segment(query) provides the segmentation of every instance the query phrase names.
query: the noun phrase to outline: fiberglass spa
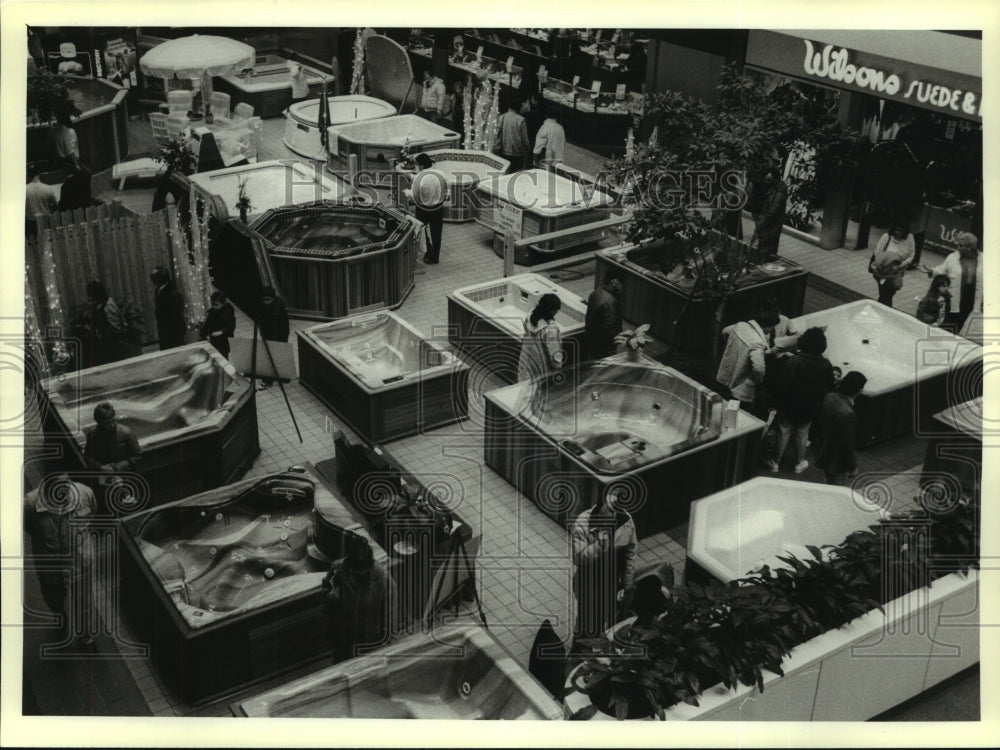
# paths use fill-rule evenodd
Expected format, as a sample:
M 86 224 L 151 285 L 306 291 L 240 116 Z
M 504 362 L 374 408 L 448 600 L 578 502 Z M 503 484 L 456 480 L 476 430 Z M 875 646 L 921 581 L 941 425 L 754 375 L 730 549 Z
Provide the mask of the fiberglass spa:
M 136 469 L 149 484 L 151 496 L 147 502 L 156 505 L 234 481 L 248 470 L 259 451 L 254 393 L 248 382 L 237 374 L 233 366 L 208 343 L 202 342 L 90 368 L 59 378 L 45 379 L 42 384 L 46 399 L 46 432 L 49 439 L 61 442 L 84 469 L 86 433 L 94 424 L 93 412 L 98 403 L 108 401 L 115 406 L 118 422 L 134 430 L 144 457 Z
M 789 553 L 801 559 L 813 559 L 805 545 L 840 544 L 849 534 L 879 523 L 881 517 L 878 505 L 868 503 L 850 488 L 765 477 L 756 477 L 739 485 L 700 499 L 692 504 L 687 549 L 688 568 L 684 579 L 705 583 L 709 578 L 724 582 L 741 578 L 765 564 L 772 568 L 788 566 L 776 557 Z
M 221 221 L 240 215 L 237 205 L 241 184 L 252 204 L 247 215 L 250 221 L 271 209 L 291 205 L 343 199 L 349 195 L 349 189 L 323 172 L 321 167 L 306 163 L 277 160 L 273 160 L 193 174 L 187 178 L 192 183 L 202 199 L 207 200 L 215 217 Z
M 395 175 L 394 164 L 399 159 L 404 146 L 408 146 L 411 154 L 438 149 L 459 149 L 460 135 L 448 127 L 436 124 L 412 114 L 394 116 L 363 122 L 331 126 L 328 132 L 329 151 L 328 168 L 332 172 L 346 175 L 349 171 L 349 155 L 357 155 L 357 170 L 371 173 L 364 182 L 369 185 L 388 187 Z
M 902 434 L 921 434 L 921 426 L 927 423 L 935 413 L 948 407 L 982 396 L 983 376 L 983 347 L 969 340 L 923 323 L 911 315 L 867 300 L 862 300 L 796 318 L 792 321 L 799 332 L 814 326 L 824 326 L 828 345 L 825 356 L 845 374 L 854 369 L 867 376 L 867 384 L 855 403 L 857 418 L 857 444 L 862 447 Z
M 139 624 L 153 639 L 154 657 L 179 685 L 186 700 L 198 700 L 262 679 L 328 653 L 322 581 L 332 562 L 345 556 L 347 536 L 356 533 L 369 541 L 377 563 L 385 564 L 388 557 L 341 501 L 307 473 L 291 470 L 283 473 L 250 479 L 128 516 L 122 520 L 122 600 L 130 606 Z
M 614 200 L 607 194 L 556 173 L 543 169 L 533 169 L 481 181 L 476 189 L 478 206 L 476 221 L 496 232 L 501 232 L 500 215 L 505 205 L 521 212 L 521 226 L 520 237 L 525 238 L 600 221 L 608 218 Z M 530 261 L 529 250 L 544 254 L 558 252 L 600 239 L 604 234 L 603 229 L 531 245 L 515 261 L 522 264 Z M 502 255 L 503 246 L 501 242 L 498 254 Z
M 603 492 L 616 491 L 635 520 L 640 538 L 686 521 L 690 501 L 737 483 L 755 472 L 764 423 L 741 410 L 734 428 L 722 429 L 723 401 L 717 394 L 673 369 L 647 358 L 631 363 L 622 355 L 614 355 L 554 379 L 547 387 L 538 382 L 522 382 L 486 393 L 485 463 L 558 522 L 567 527 L 578 514 L 594 504 Z
M 240 71 L 214 78 L 214 89 L 220 92 L 230 94 L 232 107 L 241 102 L 246 102 L 254 107 L 254 114 L 263 118 L 279 116 L 293 102 L 290 73 L 287 59 L 274 54 L 258 54 L 253 69 L 245 75 Z M 324 72 L 298 61 L 304 70 L 309 89 L 309 97 L 318 96 L 322 87 Z
M 425 152 L 434 162 L 433 169 L 442 174 L 447 182 L 447 192 L 443 212 L 443 221 L 456 223 L 473 221 L 476 214 L 476 205 L 474 195 L 475 188 L 484 180 L 506 173 L 510 165 L 509 161 L 488 152 L 480 151 L 449 149 L 442 149 Z M 412 186 L 415 167 L 405 169 L 400 164 L 396 167 L 401 179 L 393 181 L 392 188 L 395 192 L 394 199 L 401 203 L 405 200 L 402 195 L 402 191 Z
M 417 234 L 414 222 L 397 211 L 378 205 L 367 206 L 354 203 L 319 202 L 268 211 L 251 227 L 263 240 L 271 267 L 290 316 L 318 320 L 336 319 L 370 310 L 399 307 L 414 286 Z
M 383 442 L 466 419 L 468 415 L 467 366 L 447 351 L 442 342 L 425 339 L 419 331 L 392 312 L 382 311 L 311 327 L 297 333 L 300 381 L 369 442 Z
M 555 293 L 562 303 L 555 322 L 559 326 L 568 366 L 574 366 L 581 359 L 586 311 L 585 301 L 561 286 L 538 274 L 526 273 L 458 289 L 448 295 L 448 321 L 449 341 L 466 355 L 482 363 L 491 373 L 509 384 L 517 379 L 517 364 L 524 334 L 523 321 L 528 317 L 542 294 Z
M 622 309 L 625 319 L 651 323 L 650 334 L 688 352 L 697 352 L 710 346 L 709 334 L 714 308 L 702 295 L 691 296 L 696 274 L 683 266 L 667 267 L 663 257 L 664 246 L 659 242 L 637 246 L 629 244 L 602 250 L 596 253 L 595 288 L 600 285 L 608 272 L 617 270 L 623 277 Z M 774 295 L 783 314 L 792 318 L 802 313 L 809 273 L 800 266 L 784 257 L 752 267 L 736 279 L 736 289 L 728 294 L 725 325 L 748 318 L 751 312 L 747 307 L 760 295 Z M 723 251 L 725 244 L 736 241 L 713 232 L 703 249 L 707 256 Z
M 318 123 L 321 98 L 293 103 L 284 113 L 286 121 L 283 143 L 291 150 L 310 159 L 326 160 L 326 149 L 321 145 Z M 360 95 L 349 95 L 345 96 L 328 96 L 330 125 L 337 125 L 377 119 L 395 115 L 397 109 L 387 102 L 372 97 Z
M 433 635 L 416 634 L 371 654 L 350 660 L 272 689 L 236 704 L 233 712 L 238 716 L 259 717 L 413 719 L 562 720 L 562 708 L 534 678 L 523 669 L 487 629 L 475 625 L 435 630 Z

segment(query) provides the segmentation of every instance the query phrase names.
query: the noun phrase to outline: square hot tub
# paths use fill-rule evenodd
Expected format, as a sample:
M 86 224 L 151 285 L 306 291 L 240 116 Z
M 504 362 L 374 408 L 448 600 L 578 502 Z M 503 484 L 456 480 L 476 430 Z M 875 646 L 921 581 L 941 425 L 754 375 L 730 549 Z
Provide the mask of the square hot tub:
M 449 341 L 466 355 L 476 359 L 486 365 L 491 373 L 509 384 L 517 381 L 517 366 L 524 334 L 523 323 L 543 294 L 555 293 L 563 304 L 556 317 L 556 323 L 560 329 L 568 366 L 573 367 L 579 362 L 583 346 L 586 303 L 576 295 L 539 274 L 526 273 L 458 289 L 448 295 L 448 321 Z
M 153 656 L 188 701 L 197 701 L 231 691 L 323 656 L 333 650 L 326 634 L 326 616 L 321 612 L 327 598 L 320 585 L 332 562 L 345 556 L 347 536 L 355 534 L 368 539 L 378 564 L 386 565 L 389 557 L 339 499 L 307 473 L 293 470 L 228 485 L 122 519 L 121 549 L 123 601 L 152 646 Z
M 861 448 L 901 434 L 915 434 L 938 411 L 983 395 L 983 348 L 976 343 L 923 323 L 910 315 L 871 301 L 861 300 L 793 319 L 797 331 L 803 331 L 812 326 L 825 326 L 828 346 L 825 356 L 845 374 L 854 369 L 867 376 L 867 384 L 855 403 L 857 418 L 857 443 Z
M 503 175 L 510 166 L 510 162 L 489 152 L 451 149 L 442 149 L 426 152 L 434 162 L 433 169 L 445 176 L 448 188 L 444 208 L 443 221 L 459 223 L 472 221 L 476 214 L 476 205 L 474 195 L 475 188 L 484 180 Z M 393 181 L 392 187 L 394 200 L 403 205 L 402 191 L 412 186 L 415 168 L 405 169 L 398 165 L 399 179 Z
M 370 121 L 333 126 L 329 130 L 329 148 L 328 169 L 336 174 L 347 175 L 350 155 L 357 155 L 357 170 L 369 173 L 365 180 L 365 184 L 388 188 L 395 174 L 394 165 L 399 159 L 404 145 L 408 146 L 411 154 L 430 150 L 459 148 L 460 135 L 447 127 L 435 124 L 416 115 L 398 115 Z
M 310 159 L 326 160 L 326 151 L 320 141 L 319 121 L 320 98 L 293 103 L 285 112 L 286 122 L 283 143 L 291 150 Z M 395 115 L 397 111 L 394 106 L 380 99 L 359 95 L 328 96 L 330 125 L 339 125 L 382 118 Z
M 303 384 L 369 442 L 384 442 L 468 418 L 467 378 L 469 368 L 437 342 L 425 339 L 419 331 L 393 312 L 381 311 L 373 315 L 359 316 L 312 327 L 297 333 L 300 379 Z
M 506 206 L 520 212 L 521 220 L 520 237 L 524 238 L 570 228 L 607 219 L 614 200 L 605 193 L 558 174 L 542 169 L 532 169 L 480 182 L 476 189 L 479 208 L 475 220 L 496 232 L 502 231 L 500 214 Z M 554 253 L 595 241 L 604 236 L 603 229 L 531 245 L 530 249 L 540 253 Z M 529 259 L 521 257 L 518 262 L 525 263 Z
M 413 719 L 558 720 L 562 718 L 562 708 L 532 676 L 521 668 L 490 631 L 478 626 L 435 630 L 433 636 L 421 634 L 413 635 L 377 652 L 350 660 L 278 687 L 234 705 L 233 713 L 238 716 L 261 717 Z
M 486 393 L 484 462 L 556 521 L 568 527 L 574 518 L 608 492 L 617 492 L 623 507 L 632 514 L 640 538 L 687 521 L 691 501 L 733 485 L 756 472 L 764 423 L 741 410 L 733 428 L 722 428 L 722 398 L 676 370 L 644 357 L 640 362 L 629 362 L 624 355 L 616 355 L 585 365 L 578 374 L 569 373 L 543 390 L 539 382 L 521 382 Z
M 250 221 L 271 209 L 290 205 L 344 199 L 352 193 L 349 188 L 324 173 L 321 167 L 311 164 L 278 160 L 272 160 L 248 165 L 227 168 L 194 174 L 188 177 L 202 198 L 208 201 L 216 218 L 221 222 L 230 217 L 239 217 L 237 205 L 240 184 L 244 183 L 251 205 L 248 217 Z
M 776 556 L 790 553 L 801 559 L 813 559 L 805 545 L 838 544 L 850 534 L 878 523 L 881 517 L 878 506 L 864 503 L 860 496 L 849 488 L 766 477 L 756 477 L 741 484 L 700 499 L 692 503 L 687 549 L 688 564 L 686 578 L 704 584 L 709 578 L 725 582 L 741 578 L 765 564 L 771 568 L 788 567 Z
M 293 102 L 290 72 L 287 59 L 273 54 L 258 55 L 253 69 L 247 76 L 239 75 L 239 72 L 214 78 L 214 89 L 220 92 L 230 94 L 232 107 L 243 101 L 254 107 L 254 114 L 261 117 L 277 117 Z M 310 95 L 315 96 L 321 92 L 324 74 L 319 70 L 299 62 L 305 73 Z
M 217 350 L 206 341 L 82 370 L 74 378 L 42 380 L 46 403 L 46 437 L 64 445 L 70 454 L 85 469 L 86 431 L 94 425 L 93 412 L 98 402 L 111 401 L 120 423 L 134 430 L 144 457 L 136 469 L 150 486 L 149 504 L 158 505 L 236 480 L 247 471 L 260 451 L 254 391 Z

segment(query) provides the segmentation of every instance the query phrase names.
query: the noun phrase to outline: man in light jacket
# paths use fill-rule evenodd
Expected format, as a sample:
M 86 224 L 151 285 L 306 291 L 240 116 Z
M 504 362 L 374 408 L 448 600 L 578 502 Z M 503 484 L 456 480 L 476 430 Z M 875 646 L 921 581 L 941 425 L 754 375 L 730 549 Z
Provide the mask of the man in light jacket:
M 565 130 L 558 122 L 554 114 L 548 114 L 544 122 L 536 135 L 533 153 L 538 164 L 547 168 L 564 161 L 564 153 L 566 141 Z
M 430 72 L 430 70 L 425 70 L 423 74 L 423 83 L 422 96 L 418 114 L 435 123 L 443 119 L 446 105 L 447 93 L 444 83 Z
M 765 373 L 765 355 L 768 350 L 769 329 L 774 327 L 778 322 L 778 311 L 772 308 L 766 307 L 760 310 L 753 320 L 735 323 L 723 329 L 723 334 L 728 336 L 716 377 L 717 381 L 728 389 L 732 398 L 739 400 L 743 410 L 762 418 L 766 417 L 757 406 L 757 385 L 763 381 Z

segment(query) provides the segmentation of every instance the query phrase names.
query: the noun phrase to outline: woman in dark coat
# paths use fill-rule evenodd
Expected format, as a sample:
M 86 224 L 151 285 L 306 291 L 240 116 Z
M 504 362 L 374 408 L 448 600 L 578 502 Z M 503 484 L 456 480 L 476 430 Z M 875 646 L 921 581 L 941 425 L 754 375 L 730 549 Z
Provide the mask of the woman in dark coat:
M 228 358 L 230 350 L 229 338 L 234 336 L 236 323 L 234 307 L 228 302 L 224 293 L 217 291 L 211 295 L 211 307 L 204 321 L 199 330 L 200 337 L 204 340 L 208 340 L 224 357 Z
M 160 350 L 165 350 L 183 345 L 186 328 L 184 317 L 184 304 L 182 296 L 165 268 L 157 265 L 150 277 L 156 288 L 154 299 L 159 344 Z

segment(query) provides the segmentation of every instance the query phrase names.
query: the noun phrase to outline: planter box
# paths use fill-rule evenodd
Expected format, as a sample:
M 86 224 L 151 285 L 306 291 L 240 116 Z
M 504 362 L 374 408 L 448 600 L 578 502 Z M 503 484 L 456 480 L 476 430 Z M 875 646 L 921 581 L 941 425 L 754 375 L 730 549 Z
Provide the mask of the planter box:
M 763 692 L 741 685 L 734 691 L 717 684 L 699 696 L 699 707 L 681 704 L 666 709 L 667 720 L 750 721 L 864 721 L 892 708 L 979 661 L 979 572 L 972 570 L 966 577 L 956 573 L 940 578 L 928 588 L 918 589 L 885 605 L 885 614 L 875 610 L 836 630 L 828 632 L 794 648 L 783 663 L 784 677 L 765 672 Z M 564 710 L 567 717 L 589 704 L 589 697 L 575 690 L 564 700 Z M 597 712 L 594 718 L 614 721 L 614 717 Z

